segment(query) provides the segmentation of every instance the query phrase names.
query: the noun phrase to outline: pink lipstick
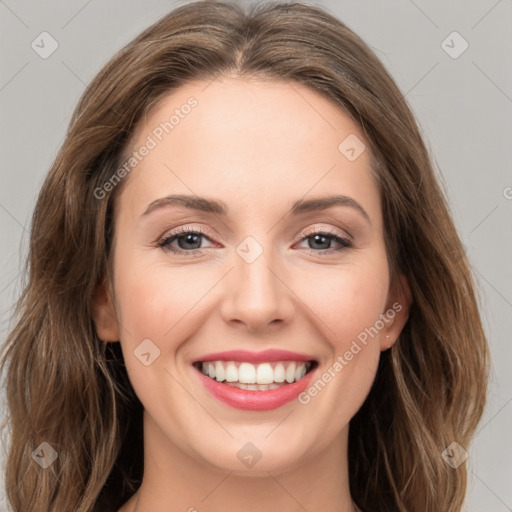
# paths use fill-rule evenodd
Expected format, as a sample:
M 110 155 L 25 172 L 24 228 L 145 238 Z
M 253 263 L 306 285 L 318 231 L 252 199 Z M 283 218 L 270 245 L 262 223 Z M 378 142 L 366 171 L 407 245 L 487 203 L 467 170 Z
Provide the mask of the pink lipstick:
M 313 372 L 318 365 L 312 356 L 283 350 L 268 349 L 260 352 L 252 352 L 241 350 L 213 353 L 199 357 L 193 363 L 200 380 L 210 394 L 220 401 L 232 407 L 247 410 L 261 411 L 274 409 L 282 406 L 298 397 L 308 386 L 311 381 Z

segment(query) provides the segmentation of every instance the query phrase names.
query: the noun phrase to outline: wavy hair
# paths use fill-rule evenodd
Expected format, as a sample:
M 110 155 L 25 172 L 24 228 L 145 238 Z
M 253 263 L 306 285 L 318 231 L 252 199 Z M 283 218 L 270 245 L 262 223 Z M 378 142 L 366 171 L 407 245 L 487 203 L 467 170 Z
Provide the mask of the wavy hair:
M 92 319 L 92 299 L 99 285 L 110 276 L 114 200 L 123 183 L 100 200 L 93 192 L 112 178 L 138 122 L 161 97 L 194 79 L 211 80 L 223 75 L 300 83 L 321 94 L 351 117 L 365 134 L 382 201 L 386 248 L 392 274 L 401 273 L 407 278 L 413 298 L 408 321 L 395 344 L 381 355 L 375 381 L 365 402 L 352 419 L 349 436 L 350 489 L 355 502 L 366 512 L 460 512 L 468 485 L 465 463 L 453 470 L 440 455 L 453 440 L 467 449 L 485 406 L 489 356 L 478 307 L 475 281 L 451 216 L 441 179 L 427 150 L 414 115 L 396 84 L 372 50 L 347 26 L 323 8 L 298 2 L 266 2 L 243 8 L 234 2 L 205 0 L 182 5 L 164 16 L 119 51 L 101 70 L 84 91 L 71 118 L 64 141 L 43 184 L 33 214 L 24 288 L 16 305 L 15 322 L 2 351 L 10 440 L 6 465 L 5 487 L 9 503 L 16 512 L 87 512 L 116 510 L 135 492 L 143 479 L 142 406 L 130 385 L 119 344 L 100 341 Z M 55 462 L 43 470 L 30 455 L 44 441 L 59 454 Z

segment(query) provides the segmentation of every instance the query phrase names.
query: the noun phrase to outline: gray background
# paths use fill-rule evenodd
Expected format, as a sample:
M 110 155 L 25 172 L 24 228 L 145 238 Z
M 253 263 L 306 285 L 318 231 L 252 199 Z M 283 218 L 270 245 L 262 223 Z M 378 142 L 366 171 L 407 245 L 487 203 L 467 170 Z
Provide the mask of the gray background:
M 442 173 L 455 221 L 464 243 L 477 280 L 483 319 L 493 355 L 493 362 L 489 402 L 466 462 L 469 468 L 468 512 L 512 512 L 512 442 L 510 434 L 512 423 L 512 347 L 509 334 L 512 328 L 512 238 L 511 234 L 512 190 L 512 83 L 511 50 L 512 2 L 508 0 L 454 1 L 387 0 L 381 2 L 366 0 L 325 0 L 315 3 L 325 7 L 359 34 L 375 51 L 392 74 L 414 110 L 427 143 Z M 20 268 L 27 251 L 29 223 L 37 193 L 62 141 L 72 110 L 86 85 L 114 53 L 150 24 L 176 6 L 186 3 L 160 0 L 70 0 L 66 1 L 0 0 L 0 228 L 0 342 L 4 341 L 10 325 L 9 315 L 20 288 Z M 48 31 L 60 46 L 49 58 L 43 60 L 30 46 L 42 31 Z M 469 48 L 456 59 L 448 55 L 440 44 L 455 30 L 469 43 Z M 453 52 L 462 48 L 460 41 L 448 39 Z M 3 395 L 0 401 L 0 414 L 5 415 Z M 0 501 L 0 510 L 6 510 L 5 501 Z

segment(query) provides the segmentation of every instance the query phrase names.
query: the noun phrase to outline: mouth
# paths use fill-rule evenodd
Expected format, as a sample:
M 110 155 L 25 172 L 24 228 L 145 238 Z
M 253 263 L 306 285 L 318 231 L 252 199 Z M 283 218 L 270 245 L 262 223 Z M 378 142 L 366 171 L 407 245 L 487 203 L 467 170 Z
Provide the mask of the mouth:
M 290 360 L 261 362 L 256 364 L 246 361 L 208 360 L 210 361 L 196 361 L 192 365 L 205 376 L 214 381 L 223 385 L 244 390 L 260 392 L 279 389 L 301 381 L 318 366 L 317 360 L 301 361 L 294 361 Z
M 244 410 L 261 411 L 275 409 L 293 401 L 309 386 L 319 365 L 319 361 L 315 360 L 311 355 L 280 349 L 268 349 L 260 351 L 251 351 L 238 349 L 201 355 L 192 362 L 194 372 L 202 386 L 209 396 L 228 406 Z

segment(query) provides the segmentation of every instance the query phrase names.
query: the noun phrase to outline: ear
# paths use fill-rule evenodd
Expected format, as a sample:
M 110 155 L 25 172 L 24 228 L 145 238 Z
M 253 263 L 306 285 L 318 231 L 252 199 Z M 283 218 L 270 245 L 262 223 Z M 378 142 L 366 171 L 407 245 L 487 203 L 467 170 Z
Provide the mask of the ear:
M 91 308 L 92 310 L 93 319 L 98 337 L 105 342 L 116 341 L 120 341 L 119 328 L 113 303 L 110 291 L 105 279 L 97 289 L 92 300 Z
M 389 292 L 385 311 L 381 316 L 385 325 L 381 333 L 380 342 L 381 352 L 389 349 L 397 340 L 409 317 L 409 313 L 412 302 L 412 296 L 408 282 L 404 275 L 399 274 L 391 285 Z

